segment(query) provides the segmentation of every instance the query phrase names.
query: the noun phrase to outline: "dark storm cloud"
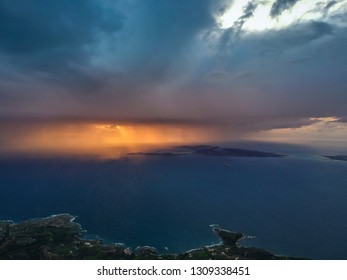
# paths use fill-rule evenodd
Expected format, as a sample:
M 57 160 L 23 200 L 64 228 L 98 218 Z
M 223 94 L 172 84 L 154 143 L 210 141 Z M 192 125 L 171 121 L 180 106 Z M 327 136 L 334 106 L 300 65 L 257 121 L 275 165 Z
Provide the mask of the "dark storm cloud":
M 303 46 L 308 43 L 315 40 L 319 39 L 325 36 L 332 35 L 335 27 L 330 24 L 324 22 L 316 21 L 312 21 L 304 24 L 296 24 L 287 29 L 274 32 L 262 41 L 266 43 L 269 51 L 273 50 L 276 51 L 283 51 L 287 49 L 299 46 Z
M 20 2 L 5 0 L 0 0 L 0 59 L 5 66 L 9 65 L 10 69 L 27 76 L 33 76 L 38 75 L 37 79 L 43 79 L 62 84 L 65 83 L 69 85 L 80 84 L 92 86 L 98 81 L 93 73 L 87 73 L 83 68 L 88 65 L 90 55 L 93 50 L 93 44 L 96 44 L 99 37 L 104 35 L 111 36 L 122 28 L 123 16 L 115 10 L 111 11 L 104 1 L 86 0 L 67 1 L 37 0 Z
M 107 118 L 111 115 L 136 119 L 143 117 L 153 118 L 163 113 L 164 109 L 153 109 L 153 107 L 164 107 L 152 97 L 155 88 L 183 73 L 188 65 L 185 60 L 190 54 L 191 44 L 201 30 L 215 24 L 210 8 L 210 1 L 188 0 L 166 1 L 98 1 L 94 0 L 66 1 L 35 1 L 21 5 L 2 0 L 0 2 L 1 22 L 0 58 L 3 62 L 0 68 L 0 95 L 1 105 L 7 107 L 1 109 L 1 115 L 12 114 L 31 115 L 35 112 L 42 115 L 58 114 L 63 115 L 92 115 L 97 118 Z M 142 108 L 134 110 L 138 106 Z
M 310 116 L 344 116 L 347 105 L 345 74 L 347 70 L 347 60 L 345 49 L 347 42 L 346 29 L 322 18 L 311 21 L 297 21 L 287 27 L 255 32 L 244 30 L 248 21 L 255 15 L 257 9 L 264 1 L 248 1 L 240 16 L 228 30 L 220 28 L 215 18 L 227 12 L 230 2 L 222 0 L 215 1 L 187 0 L 138 0 L 100 1 L 96 0 L 56 1 L 38 0 L 17 4 L 13 1 L 0 0 L 0 119 L 53 119 L 97 120 L 145 123 L 215 125 L 246 131 L 252 131 L 271 128 L 298 127 L 311 123 Z M 273 4 L 274 16 L 280 17 L 281 12 L 293 6 L 295 1 L 277 1 Z M 326 4 L 327 13 L 335 5 L 332 1 Z
M 35 55 L 47 55 L 51 54 L 53 58 L 61 59 L 62 52 L 66 51 L 67 55 L 71 49 L 76 51 L 81 49 L 81 47 L 94 41 L 97 33 L 102 32 L 110 33 L 118 31 L 121 27 L 121 16 L 107 15 L 107 11 L 99 4 L 103 1 L 85 0 L 80 0 L 72 1 L 64 0 L 60 1 L 44 0 L 37 0 L 20 2 L 5 0 L 0 0 L 0 49 L 11 55 L 21 55 L 29 57 Z
M 219 60 L 215 60 L 218 64 L 215 65 L 219 70 L 224 69 L 222 72 L 229 73 L 228 77 L 237 76 L 237 73 L 252 72 L 254 77 L 254 69 L 249 69 L 242 67 L 252 61 L 252 68 L 257 68 L 259 61 L 264 60 L 268 68 L 276 68 L 279 64 L 279 59 L 289 53 L 294 52 L 290 59 L 290 63 L 297 62 L 305 63 L 314 58 L 319 60 L 320 55 L 315 47 L 309 50 L 309 44 L 327 37 L 334 41 L 336 27 L 328 23 L 317 21 L 312 21 L 305 23 L 296 23 L 285 29 L 274 30 L 268 33 L 258 33 L 251 36 L 247 36 L 239 40 L 235 40 L 235 34 L 228 29 L 223 32 L 217 44 L 216 52 L 216 56 L 223 58 Z M 342 43 L 344 35 L 339 34 Z M 300 48 L 300 53 L 294 54 Z M 250 76 L 249 83 L 253 80 Z M 324 50 L 325 53 L 330 50 Z M 339 52 L 342 51 L 339 47 Z
M 271 9 L 270 13 L 271 17 L 276 17 L 278 16 L 284 11 L 291 8 L 292 7 L 300 0 L 276 0 L 273 4 L 271 8 Z
M 133 93 L 140 90 L 133 88 L 134 83 L 128 84 L 130 79 L 136 79 L 140 83 L 158 83 L 167 78 L 185 64 L 176 65 L 179 59 L 183 59 L 189 45 L 196 35 L 203 29 L 215 23 L 210 11 L 210 1 L 187 0 L 167 1 L 114 1 L 111 6 L 109 1 L 86 0 L 68 1 L 51 1 L 37 0 L 19 5 L 12 1 L 0 0 L 0 59 L 6 60 L 11 67 L 16 67 L 16 73 L 23 72 L 26 76 L 30 70 L 31 78 L 41 80 L 61 87 L 65 87 L 67 91 L 82 92 L 98 92 L 116 83 L 117 91 Z M 101 65 L 90 65 L 98 56 L 102 56 Z
M 164 79 L 178 68 L 182 71 L 185 66 L 185 61 L 187 57 L 191 43 L 201 31 L 215 24 L 210 9 L 210 0 L 204 1 L 192 0 L 159 1 L 153 0 L 137 1 L 130 11 L 133 19 L 129 20 L 128 24 L 134 25 L 125 36 L 125 40 L 130 43 L 124 53 L 122 59 L 127 71 L 146 81 L 148 80 L 153 81 L 154 76 L 157 81 Z M 178 66 L 178 62 L 181 62 Z

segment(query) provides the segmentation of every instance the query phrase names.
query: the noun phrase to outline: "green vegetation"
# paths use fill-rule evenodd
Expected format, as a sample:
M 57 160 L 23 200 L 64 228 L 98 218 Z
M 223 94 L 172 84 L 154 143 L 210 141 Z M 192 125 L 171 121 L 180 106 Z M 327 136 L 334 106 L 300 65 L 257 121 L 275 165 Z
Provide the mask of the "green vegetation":
M 241 233 L 235 233 L 216 227 L 213 230 L 223 242 L 219 245 L 211 246 L 200 248 L 177 254 L 166 254 L 160 255 L 154 247 L 144 246 L 137 247 L 134 251 L 122 244 L 117 244 L 105 245 L 99 240 L 87 240 L 82 238 L 83 231 L 80 225 L 74 221 L 74 217 L 68 214 L 62 214 L 46 218 L 27 221 L 16 224 L 10 221 L 0 221 L 0 259 L 78 259 L 83 260 L 126 259 L 194 259 L 202 260 L 203 259 L 288 259 L 288 257 L 282 257 L 276 256 L 262 249 L 241 247 L 237 242 L 246 237 Z

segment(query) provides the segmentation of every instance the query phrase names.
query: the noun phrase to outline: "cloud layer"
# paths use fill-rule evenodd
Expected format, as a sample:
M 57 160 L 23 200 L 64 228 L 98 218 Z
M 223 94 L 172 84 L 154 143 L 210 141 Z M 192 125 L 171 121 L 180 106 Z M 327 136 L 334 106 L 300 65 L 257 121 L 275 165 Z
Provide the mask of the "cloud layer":
M 19 4 L 8 0 L 0 0 L 0 118 L 5 121 L 10 119 L 23 120 L 99 120 L 150 123 L 176 123 L 218 125 L 245 132 L 282 127 L 297 127 L 310 122 L 310 118 L 333 116 L 346 119 L 347 97 L 347 85 L 345 77 L 347 70 L 346 46 L 347 42 L 347 1 L 312 1 L 298 0 L 254 1 L 146 0 L 120 0 L 116 1 L 98 0 L 57 1 L 37 0 Z

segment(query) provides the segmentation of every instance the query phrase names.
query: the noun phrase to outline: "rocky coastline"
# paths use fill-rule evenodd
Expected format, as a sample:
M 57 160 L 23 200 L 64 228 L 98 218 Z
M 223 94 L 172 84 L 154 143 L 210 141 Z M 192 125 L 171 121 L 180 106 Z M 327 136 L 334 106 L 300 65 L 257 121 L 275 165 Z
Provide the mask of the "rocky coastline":
M 247 237 L 243 233 L 237 232 L 232 232 L 221 228 L 217 225 L 212 225 L 212 230 L 221 240 L 220 244 L 207 246 L 190 250 L 185 252 L 173 254 L 159 254 L 155 247 L 141 246 L 134 249 L 130 248 L 123 244 L 117 243 L 105 245 L 102 240 L 94 239 L 83 239 L 85 232 L 79 223 L 75 222 L 75 217 L 69 214 L 60 214 L 44 218 L 39 218 L 18 223 L 10 221 L 0 221 L 0 259 L 15 260 L 47 260 L 51 259 L 62 260 L 71 260 L 75 259 L 80 260 L 103 260 L 110 259 L 119 260 L 123 259 L 128 260 L 144 259 L 161 260 L 186 260 L 190 259 L 203 260 L 207 259 L 226 260 L 234 260 L 238 259 L 247 260 L 262 260 L 295 259 L 287 256 L 277 256 L 263 249 L 251 247 L 244 247 L 240 246 L 239 241 Z

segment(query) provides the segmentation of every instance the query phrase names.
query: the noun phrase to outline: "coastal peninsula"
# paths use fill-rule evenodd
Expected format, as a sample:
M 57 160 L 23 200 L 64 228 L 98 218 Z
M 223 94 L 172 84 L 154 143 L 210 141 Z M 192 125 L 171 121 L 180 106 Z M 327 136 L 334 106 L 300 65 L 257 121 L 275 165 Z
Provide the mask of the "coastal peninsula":
M 266 259 L 270 260 L 283 259 L 292 259 L 294 258 L 283 256 L 277 256 L 263 249 L 251 247 L 244 247 L 240 246 L 239 241 L 247 237 L 242 233 L 225 230 L 217 226 L 212 226 L 213 232 L 218 236 L 221 241 L 219 245 L 212 245 L 190 250 L 186 252 L 174 254 L 159 254 L 155 247 L 143 246 L 132 249 L 121 243 L 117 243 L 106 245 L 100 240 L 90 239 L 84 239 L 83 236 L 85 232 L 79 224 L 75 222 L 75 217 L 68 214 L 61 214 L 43 218 L 39 218 L 18 223 L 10 221 L 0 221 L 0 259 L 27 260 L 40 260 L 44 259 L 69 260 L 75 259 L 80 260 L 92 259 L 97 260 L 113 259 L 118 260 L 126 259 L 127 260 L 143 259 L 164 260 L 180 260 L 191 259 L 202 260 L 206 259 L 227 260 L 243 259 L 244 260 L 253 260 Z

